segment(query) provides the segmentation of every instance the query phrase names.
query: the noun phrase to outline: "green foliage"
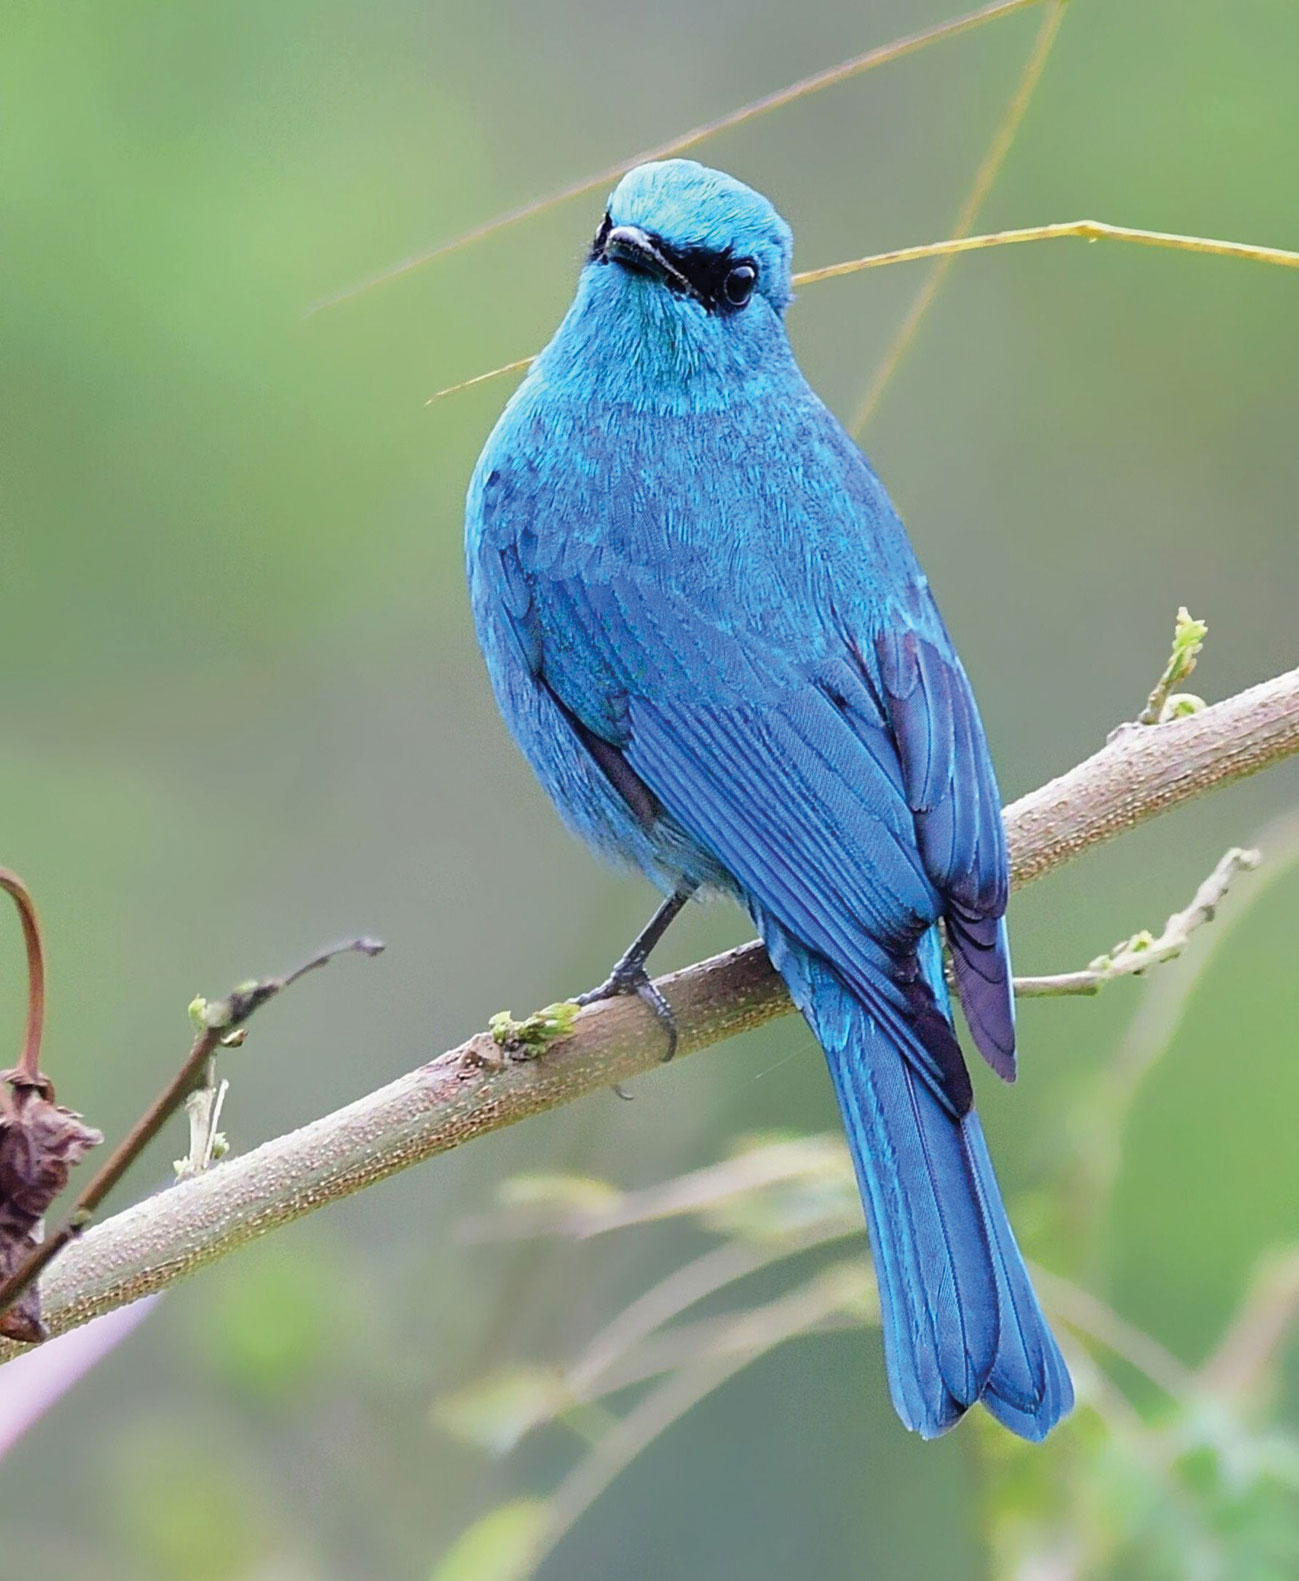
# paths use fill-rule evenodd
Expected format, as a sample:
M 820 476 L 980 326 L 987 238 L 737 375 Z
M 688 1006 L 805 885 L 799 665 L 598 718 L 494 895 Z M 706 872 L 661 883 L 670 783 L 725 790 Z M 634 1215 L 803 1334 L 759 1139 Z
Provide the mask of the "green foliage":
M 580 1213 L 599 1213 L 612 1209 L 623 1200 L 625 1194 L 609 1183 L 593 1177 L 552 1172 L 534 1172 L 509 1177 L 498 1186 L 497 1197 L 501 1207 L 508 1209 L 539 1209 Z
M 286 1400 L 320 1372 L 330 1355 L 338 1350 L 351 1319 L 346 1270 L 301 1243 L 291 1256 L 269 1246 L 253 1248 L 238 1279 L 225 1279 L 195 1311 L 196 1350 L 224 1387 L 254 1399 Z
M 255 1476 L 197 1430 L 183 1440 L 157 1421 L 132 1423 L 111 1436 L 103 1472 L 117 1534 L 136 1555 L 135 1575 L 142 1581 L 243 1581 L 259 1553 L 272 1544 L 275 1522 L 259 1494 Z
M 466 1530 L 433 1570 L 430 1581 L 522 1581 L 533 1572 L 533 1556 L 537 1541 L 549 1518 L 548 1507 L 544 1501 L 521 1499 L 495 1508 Z
M 550 1421 L 574 1403 L 568 1386 L 559 1371 L 543 1367 L 517 1366 L 492 1374 L 468 1388 L 437 1401 L 433 1416 L 439 1426 L 459 1439 L 500 1456 L 515 1447 L 527 1433 L 544 1422 Z
M 834 1138 L 817 1139 L 831 1144 L 824 1160 L 802 1175 L 756 1186 L 701 1208 L 697 1216 L 701 1227 L 713 1234 L 761 1246 L 776 1245 L 804 1234 L 823 1232 L 841 1223 L 855 1224 L 858 1216 L 855 1179 L 847 1156 Z
M 985 1427 L 980 1433 L 989 1462 L 997 1467 L 986 1509 L 997 1575 L 1029 1575 L 1052 1555 L 1068 1556 L 1068 1575 L 1086 1581 L 1129 1576 L 1135 1581 L 1180 1581 L 1201 1576 L 1211 1581 L 1269 1581 L 1293 1573 L 1299 1562 L 1299 1441 L 1281 1435 L 1251 1432 L 1219 1401 L 1193 1397 L 1159 1414 L 1150 1431 L 1141 1423 L 1108 1418 L 1091 1390 L 1095 1420 L 1070 1425 L 1066 1457 L 1035 1457 Z

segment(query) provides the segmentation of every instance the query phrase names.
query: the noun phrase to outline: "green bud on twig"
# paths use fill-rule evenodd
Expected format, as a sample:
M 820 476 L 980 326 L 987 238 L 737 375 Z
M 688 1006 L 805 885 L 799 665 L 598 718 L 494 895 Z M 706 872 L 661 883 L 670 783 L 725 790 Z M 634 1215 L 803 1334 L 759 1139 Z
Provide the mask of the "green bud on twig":
M 521 1021 L 514 1019 L 509 1011 L 498 1012 L 489 1019 L 489 1029 L 496 1044 L 509 1052 L 527 1051 L 535 1054 L 543 1051 L 557 1040 L 571 1033 L 579 1008 L 575 1000 L 550 1004 Z

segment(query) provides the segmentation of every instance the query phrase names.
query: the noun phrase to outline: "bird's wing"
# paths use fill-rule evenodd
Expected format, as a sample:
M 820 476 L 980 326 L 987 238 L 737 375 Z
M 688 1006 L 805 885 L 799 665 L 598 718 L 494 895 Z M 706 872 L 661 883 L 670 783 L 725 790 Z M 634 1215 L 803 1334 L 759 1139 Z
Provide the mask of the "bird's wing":
M 1015 1076 L 1015 1034 L 1013 990 L 1004 918 L 1009 890 L 1009 868 L 999 792 L 980 718 L 966 674 L 927 594 L 911 601 L 915 620 L 902 611 L 874 641 L 880 699 L 896 743 L 906 797 L 914 816 L 917 842 L 927 875 L 944 899 L 944 918 L 961 1000 L 974 1040 L 994 1070 L 1010 1081 Z
M 806 664 L 752 632 L 738 637 L 689 598 L 625 567 L 533 580 L 506 549 L 504 559 L 509 606 L 537 678 L 559 702 L 588 751 L 592 734 L 603 744 L 597 762 L 616 783 L 642 783 L 661 807 L 708 849 L 754 898 L 835 967 L 884 1022 L 905 1023 L 920 1035 L 904 1038 L 926 1081 L 956 1114 L 969 1109 L 972 1092 L 958 1043 L 918 965 L 915 946 L 945 909 L 917 839 L 918 817 L 908 790 L 908 773 L 927 794 L 930 771 L 901 752 L 888 704 L 850 653 Z M 963 832 L 949 862 L 971 861 L 979 842 Z M 943 816 L 937 796 L 925 806 L 939 849 Z M 610 775 L 611 753 L 630 773 Z M 967 739 L 949 724 L 953 743 Z
M 884 1024 L 912 1029 L 898 1043 L 942 1101 L 957 1116 L 970 1109 L 973 1093 L 958 1043 L 921 970 L 916 947 L 939 913 L 939 903 L 919 860 L 887 730 L 846 716 L 817 684 L 747 700 L 693 701 L 678 696 L 631 698 L 624 758 L 667 810 L 714 854 L 750 895 L 814 951 L 830 961 L 861 1000 Z

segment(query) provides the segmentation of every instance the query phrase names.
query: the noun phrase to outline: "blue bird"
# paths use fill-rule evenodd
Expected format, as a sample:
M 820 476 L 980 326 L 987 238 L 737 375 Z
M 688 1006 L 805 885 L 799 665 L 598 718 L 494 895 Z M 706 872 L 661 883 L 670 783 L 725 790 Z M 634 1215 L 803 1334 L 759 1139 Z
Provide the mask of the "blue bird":
M 804 380 L 786 336 L 793 234 L 770 203 L 735 179 L 684 159 L 636 167 L 613 191 L 564 321 L 507 406 L 481 455 L 467 495 L 466 556 L 473 611 L 494 692 L 513 734 L 567 823 L 599 851 L 646 874 L 668 899 L 598 994 L 639 991 L 659 1012 L 675 1045 L 670 1009 L 649 982 L 644 960 L 671 918 L 696 891 L 726 892 L 744 905 L 828 1060 L 872 1238 L 892 1399 L 904 1424 L 928 1438 L 948 1430 L 976 1400 L 1016 1434 L 1039 1441 L 1073 1404 L 1072 1384 L 1011 1232 L 976 1111 L 944 981 L 941 923 L 966 1019 L 978 1049 L 1004 1079 L 1015 1076 L 1014 1009 L 1005 923 L 1009 867 L 997 786 L 973 693 L 894 508 L 866 459 Z

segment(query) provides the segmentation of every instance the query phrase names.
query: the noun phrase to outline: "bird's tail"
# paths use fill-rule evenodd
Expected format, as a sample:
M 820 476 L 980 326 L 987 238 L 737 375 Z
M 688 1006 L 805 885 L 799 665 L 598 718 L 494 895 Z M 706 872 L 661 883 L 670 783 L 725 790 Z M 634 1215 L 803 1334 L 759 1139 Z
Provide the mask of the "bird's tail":
M 899 1046 L 908 1034 L 904 1022 L 883 1028 L 827 965 L 764 916 L 768 949 L 827 1055 L 866 1211 L 880 1296 L 886 1359 L 893 1401 L 903 1423 L 928 1439 L 949 1429 L 977 1399 L 1015 1434 L 1038 1442 L 1073 1405 L 1072 1380 L 1037 1301 L 1008 1221 L 976 1112 L 955 1119 L 920 1077 Z

